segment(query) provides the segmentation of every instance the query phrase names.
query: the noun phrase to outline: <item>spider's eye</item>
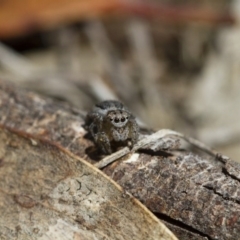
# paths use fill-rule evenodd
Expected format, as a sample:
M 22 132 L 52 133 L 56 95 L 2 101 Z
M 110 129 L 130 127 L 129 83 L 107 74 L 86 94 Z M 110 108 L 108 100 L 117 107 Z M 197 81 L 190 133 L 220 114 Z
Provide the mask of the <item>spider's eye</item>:
M 119 121 L 118 117 L 117 119 L 116 117 L 114 121 L 116 122 L 114 123 L 116 123 L 120 122 Z
M 121 122 L 124 122 L 125 121 L 125 117 L 122 117 L 121 120 Z

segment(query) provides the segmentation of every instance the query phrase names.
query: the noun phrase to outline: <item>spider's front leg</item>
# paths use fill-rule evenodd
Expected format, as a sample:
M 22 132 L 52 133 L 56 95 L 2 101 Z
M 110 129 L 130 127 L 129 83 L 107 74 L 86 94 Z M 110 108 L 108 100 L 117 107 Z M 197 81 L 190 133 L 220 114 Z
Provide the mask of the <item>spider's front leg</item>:
M 96 134 L 95 141 L 96 143 L 105 154 L 111 154 L 112 152 L 110 141 L 107 135 L 103 132 L 100 132 Z
M 137 143 L 139 136 L 139 127 L 135 119 L 133 118 L 129 120 L 129 126 L 130 130 L 129 133 L 130 145 L 131 143 L 130 147 L 133 148 L 133 146 Z
M 95 122 L 94 122 L 89 126 L 89 130 L 94 139 L 95 143 L 96 143 L 103 153 L 107 154 L 111 154 L 112 153 L 110 141 L 108 137 L 104 132 L 98 130 L 102 129 L 101 128 L 101 126 Z

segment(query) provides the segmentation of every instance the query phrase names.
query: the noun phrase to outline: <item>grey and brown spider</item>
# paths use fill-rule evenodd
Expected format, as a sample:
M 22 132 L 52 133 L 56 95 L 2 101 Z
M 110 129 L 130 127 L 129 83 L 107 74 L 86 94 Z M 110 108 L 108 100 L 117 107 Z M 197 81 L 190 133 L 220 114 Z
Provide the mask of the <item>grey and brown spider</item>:
M 131 147 L 137 142 L 139 135 L 139 128 L 133 115 L 123 104 L 117 101 L 112 100 L 108 100 L 95 105 L 91 112 L 88 113 L 86 117 L 86 125 L 95 142 L 102 151 L 103 153 L 108 154 L 112 153 L 113 146 L 118 145 L 126 146 L 127 145 Z

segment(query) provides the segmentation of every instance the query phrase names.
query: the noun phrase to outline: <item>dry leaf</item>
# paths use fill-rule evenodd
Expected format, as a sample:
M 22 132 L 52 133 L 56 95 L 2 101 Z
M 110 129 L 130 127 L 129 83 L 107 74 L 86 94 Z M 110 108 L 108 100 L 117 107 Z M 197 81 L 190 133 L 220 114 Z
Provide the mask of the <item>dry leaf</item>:
M 125 192 L 113 181 L 91 165 L 64 149 L 45 140 L 41 140 L 26 134 L 17 132 L 1 127 L 0 134 L 0 239 L 16 239 L 20 240 L 37 239 L 76 239 L 132 239 L 162 239 L 171 240 L 176 239 L 170 231 L 152 214 L 134 198 Z

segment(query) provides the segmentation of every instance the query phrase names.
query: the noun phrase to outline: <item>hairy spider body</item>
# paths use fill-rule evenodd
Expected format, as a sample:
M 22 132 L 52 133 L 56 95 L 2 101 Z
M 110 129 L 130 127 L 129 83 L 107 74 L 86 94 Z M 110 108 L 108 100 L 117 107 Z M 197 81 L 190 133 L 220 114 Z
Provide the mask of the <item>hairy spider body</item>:
M 96 104 L 92 111 L 87 114 L 86 120 L 86 124 L 95 142 L 100 148 L 104 153 L 108 154 L 112 153 L 112 147 L 115 145 L 128 145 L 133 146 L 137 142 L 139 134 L 139 128 L 133 115 L 123 104 L 117 101 L 110 100 L 108 101 L 104 101 L 98 104 Z

